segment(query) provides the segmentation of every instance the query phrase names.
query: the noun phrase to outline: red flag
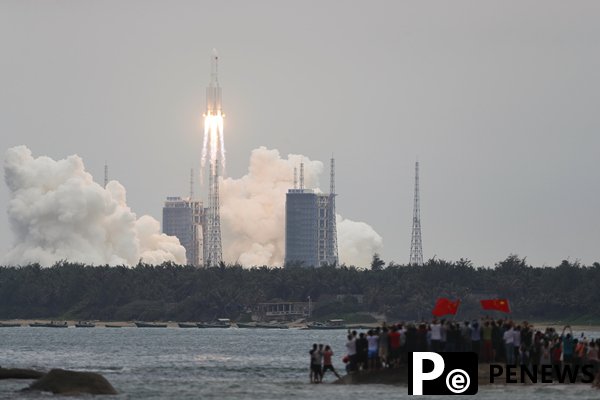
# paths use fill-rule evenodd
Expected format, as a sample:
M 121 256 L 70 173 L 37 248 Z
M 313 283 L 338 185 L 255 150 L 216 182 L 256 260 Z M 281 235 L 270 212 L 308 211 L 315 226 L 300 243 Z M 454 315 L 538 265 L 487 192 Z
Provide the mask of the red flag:
M 438 298 L 435 306 L 432 312 L 433 316 L 440 317 L 449 314 L 456 315 L 460 302 L 460 300 L 452 301 L 446 298 Z
M 482 309 L 487 310 L 495 310 L 500 311 L 506 313 L 510 313 L 510 309 L 508 299 L 486 299 L 480 301 Z

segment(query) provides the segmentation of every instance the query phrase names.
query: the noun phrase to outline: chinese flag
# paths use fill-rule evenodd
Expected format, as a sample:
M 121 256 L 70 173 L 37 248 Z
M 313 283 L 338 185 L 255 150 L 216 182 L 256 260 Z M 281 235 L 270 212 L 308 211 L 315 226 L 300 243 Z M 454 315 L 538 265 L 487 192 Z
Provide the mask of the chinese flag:
M 507 299 L 485 299 L 487 300 L 482 300 L 480 301 L 482 309 L 487 310 L 495 310 L 500 311 L 506 313 L 510 313 L 509 303 Z
M 434 316 L 439 317 L 450 314 L 456 315 L 460 302 L 460 300 L 452 301 L 446 298 L 438 298 L 432 313 Z

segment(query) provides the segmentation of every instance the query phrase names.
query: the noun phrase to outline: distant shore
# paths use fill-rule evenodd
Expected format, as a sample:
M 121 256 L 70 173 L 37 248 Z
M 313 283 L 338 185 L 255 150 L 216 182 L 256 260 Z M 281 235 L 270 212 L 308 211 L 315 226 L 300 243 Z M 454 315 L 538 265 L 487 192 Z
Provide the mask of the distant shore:
M 23 326 L 28 326 L 34 323 L 50 323 L 51 321 L 60 322 L 67 322 L 68 326 L 73 326 L 77 323 L 84 320 L 68 320 L 44 318 L 38 319 L 0 319 L 0 323 L 12 323 L 19 324 Z M 141 322 L 137 320 L 133 321 L 114 321 L 92 320 L 85 320 L 87 322 L 91 322 L 101 328 L 107 325 L 122 327 L 136 327 L 135 322 Z M 561 332 L 565 325 L 569 325 L 568 323 L 548 322 L 534 322 L 530 322 L 536 329 L 543 330 L 549 327 Z M 586 333 L 590 331 L 600 332 L 600 325 L 594 324 L 586 325 L 579 324 L 575 325 L 570 325 L 571 329 L 577 333 Z M 376 327 L 382 325 L 379 323 L 367 323 L 363 324 L 348 324 L 345 326 L 349 329 L 363 330 Z M 154 323 L 166 324 L 168 328 L 179 328 L 178 323 L 196 323 L 201 321 L 143 321 Z M 285 324 L 292 328 L 302 328 L 306 327 L 306 323 L 291 322 Z

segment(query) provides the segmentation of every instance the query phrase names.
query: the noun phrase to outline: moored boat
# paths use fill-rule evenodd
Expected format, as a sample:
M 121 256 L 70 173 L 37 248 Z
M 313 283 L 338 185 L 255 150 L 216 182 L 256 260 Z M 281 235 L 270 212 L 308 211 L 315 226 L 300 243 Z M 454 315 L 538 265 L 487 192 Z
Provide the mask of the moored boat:
M 196 328 L 198 327 L 196 323 L 178 323 L 178 326 L 181 328 Z
M 167 324 L 157 323 L 148 322 L 144 322 L 138 321 L 139 322 L 134 322 L 137 328 L 166 328 L 167 326 Z
M 231 321 L 228 319 L 224 318 L 220 318 L 216 320 L 218 321 L 212 322 L 202 322 L 197 324 L 198 328 L 228 328 L 232 327 Z
M 333 329 L 347 329 L 347 327 L 344 323 L 344 319 L 331 319 L 331 320 L 324 322 L 314 322 L 307 324 L 308 329 L 324 330 Z
M 45 323 L 35 322 L 28 325 L 31 327 L 40 327 L 59 328 L 67 328 L 69 324 L 65 321 L 61 322 L 53 321 L 49 322 L 51 323 Z
M 258 328 L 257 324 L 255 323 L 243 323 L 237 322 L 236 324 L 238 328 L 249 328 L 251 329 Z
M 0 322 L 0 327 L 21 327 L 21 324 L 17 323 L 6 323 Z
M 121 325 L 111 324 L 105 324 L 105 327 L 108 328 L 119 328 L 123 327 Z
M 260 323 L 255 325 L 257 328 L 270 329 L 286 329 L 290 328 L 285 324 L 279 323 Z
M 86 321 L 78 321 L 75 325 L 75 327 L 80 328 L 94 328 L 96 325 L 94 323 Z

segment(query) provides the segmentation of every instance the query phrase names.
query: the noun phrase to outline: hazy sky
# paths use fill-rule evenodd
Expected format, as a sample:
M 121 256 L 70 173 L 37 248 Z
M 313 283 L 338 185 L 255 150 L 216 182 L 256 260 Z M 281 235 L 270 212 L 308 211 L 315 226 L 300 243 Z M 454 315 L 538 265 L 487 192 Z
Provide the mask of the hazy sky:
M 564 258 L 589 263 L 600 260 L 600 165 L 600 2 L 596 1 L 218 1 L 4 1 L 0 2 L 0 152 L 20 143 L 29 146 L 34 154 L 60 158 L 77 153 L 98 181 L 102 181 L 104 160 L 108 161 L 111 177 L 126 186 L 129 204 L 135 212 L 160 218 L 162 202 L 167 195 L 187 194 L 190 167 L 199 165 L 202 137 L 200 128 L 210 70 L 209 57 L 213 46 L 219 50 L 229 177 L 244 175 L 251 150 L 261 145 L 327 162 L 334 151 L 337 164 L 338 211 L 347 218 L 368 222 L 384 239 L 383 260 L 408 262 L 411 230 L 414 160 L 421 161 L 422 231 L 425 258 L 470 259 L 477 265 L 490 265 L 515 252 L 536 265 L 556 265 Z M 5 212 L 9 192 L 3 183 L 0 188 L 0 253 L 9 249 L 12 239 Z M 320 185 L 326 191 L 329 179 L 324 175 Z

